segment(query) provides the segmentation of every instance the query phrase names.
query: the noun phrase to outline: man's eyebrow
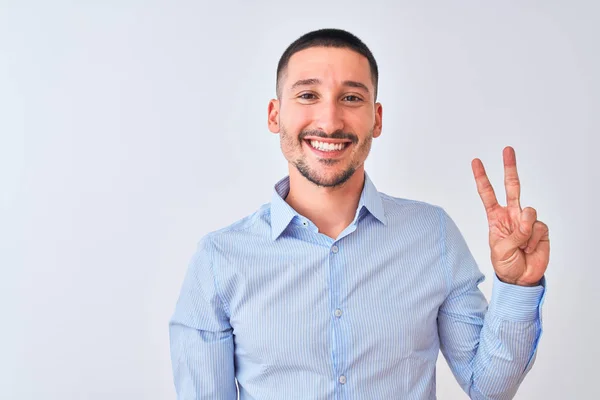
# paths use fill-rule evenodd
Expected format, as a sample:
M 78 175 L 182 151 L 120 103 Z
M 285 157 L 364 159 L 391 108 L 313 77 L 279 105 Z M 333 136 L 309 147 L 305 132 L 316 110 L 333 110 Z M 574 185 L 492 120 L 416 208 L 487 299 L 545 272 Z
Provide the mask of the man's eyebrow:
M 297 81 L 291 86 L 291 90 L 293 90 L 300 86 L 304 86 L 317 85 L 321 83 L 320 79 L 314 78 L 311 78 L 307 79 L 302 79 Z
M 345 86 L 362 89 L 367 93 L 369 93 L 369 91 L 368 87 L 364 84 L 360 82 L 354 81 L 344 81 L 343 84 Z
M 297 81 L 292 85 L 290 90 L 293 90 L 301 86 L 306 86 L 317 85 L 322 84 L 320 80 L 316 78 L 311 78 L 307 79 L 302 79 Z M 362 89 L 367 93 L 370 92 L 367 86 L 361 82 L 348 80 L 341 83 L 345 86 Z

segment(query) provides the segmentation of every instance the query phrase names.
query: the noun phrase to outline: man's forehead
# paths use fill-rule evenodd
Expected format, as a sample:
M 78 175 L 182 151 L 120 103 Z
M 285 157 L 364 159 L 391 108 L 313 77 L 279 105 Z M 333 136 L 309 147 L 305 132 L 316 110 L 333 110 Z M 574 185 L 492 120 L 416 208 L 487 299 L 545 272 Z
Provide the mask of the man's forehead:
M 329 47 L 313 47 L 297 52 L 291 56 L 286 69 L 286 86 L 292 85 L 296 79 L 327 78 L 333 78 L 340 81 L 349 80 L 364 81 L 365 85 L 371 83 L 370 67 L 367 58 L 356 52 L 350 49 Z

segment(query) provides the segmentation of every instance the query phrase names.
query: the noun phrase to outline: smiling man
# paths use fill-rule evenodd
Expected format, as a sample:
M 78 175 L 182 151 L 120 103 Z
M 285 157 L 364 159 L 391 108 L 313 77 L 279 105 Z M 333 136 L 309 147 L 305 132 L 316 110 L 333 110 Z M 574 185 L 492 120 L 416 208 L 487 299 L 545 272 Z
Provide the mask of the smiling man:
M 327 29 L 307 33 L 290 45 L 281 57 L 277 71 L 277 97 L 268 105 L 268 128 L 280 136 L 281 148 L 289 166 L 289 175 L 275 184 L 271 202 L 240 221 L 203 237 L 189 266 L 170 326 L 171 350 L 175 386 L 179 399 L 237 399 L 236 378 L 241 399 L 435 399 L 435 366 L 440 349 L 461 386 L 472 399 L 511 399 L 534 362 L 541 331 L 540 311 L 545 291 L 545 273 L 549 258 L 548 226 L 537 220 L 536 209 L 519 206 L 520 187 L 513 148 L 503 150 L 507 206 L 499 206 L 480 159 L 471 161 L 476 184 L 488 217 L 491 258 L 495 273 L 493 291 L 489 304 L 477 286 L 484 279 L 457 226 L 442 208 L 418 201 L 394 197 L 378 192 L 363 167 L 373 141 L 382 131 L 382 105 L 377 102 L 378 68 L 372 53 L 357 37 L 343 30 Z

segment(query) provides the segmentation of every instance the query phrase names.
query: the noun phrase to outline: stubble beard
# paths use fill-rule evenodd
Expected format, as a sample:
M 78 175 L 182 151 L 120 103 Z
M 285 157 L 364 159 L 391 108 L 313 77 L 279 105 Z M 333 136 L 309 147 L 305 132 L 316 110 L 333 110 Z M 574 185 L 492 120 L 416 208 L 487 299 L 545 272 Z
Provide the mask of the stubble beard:
M 302 176 L 312 183 L 320 187 L 325 187 L 332 188 L 341 186 L 351 178 L 360 165 L 361 154 L 364 154 L 364 159 L 369 153 L 373 137 L 373 131 L 371 130 L 363 142 L 359 143 L 357 136 L 350 133 L 336 132 L 330 135 L 325 135 L 316 131 L 303 131 L 296 137 L 288 133 L 286 129 L 282 126 L 280 131 L 281 139 L 281 146 L 284 153 L 287 148 L 292 151 L 297 149 L 300 156 L 293 160 L 287 159 L 298 171 Z M 358 149 L 354 152 L 354 156 L 347 168 L 329 179 L 320 174 L 308 165 L 306 161 L 306 155 L 302 152 L 304 137 L 308 135 L 333 138 L 348 138 L 352 140 L 352 145 L 358 144 Z M 332 166 L 342 161 L 334 159 L 319 159 L 318 162 L 326 166 Z

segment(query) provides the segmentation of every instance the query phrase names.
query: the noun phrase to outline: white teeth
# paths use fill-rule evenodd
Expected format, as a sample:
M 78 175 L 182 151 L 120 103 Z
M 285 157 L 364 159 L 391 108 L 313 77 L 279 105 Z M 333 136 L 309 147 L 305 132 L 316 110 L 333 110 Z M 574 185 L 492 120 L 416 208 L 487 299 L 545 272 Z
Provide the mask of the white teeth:
M 345 147 L 344 143 L 335 144 L 322 142 L 315 140 L 311 140 L 310 143 L 313 147 L 319 150 L 324 151 L 332 151 L 341 150 Z

